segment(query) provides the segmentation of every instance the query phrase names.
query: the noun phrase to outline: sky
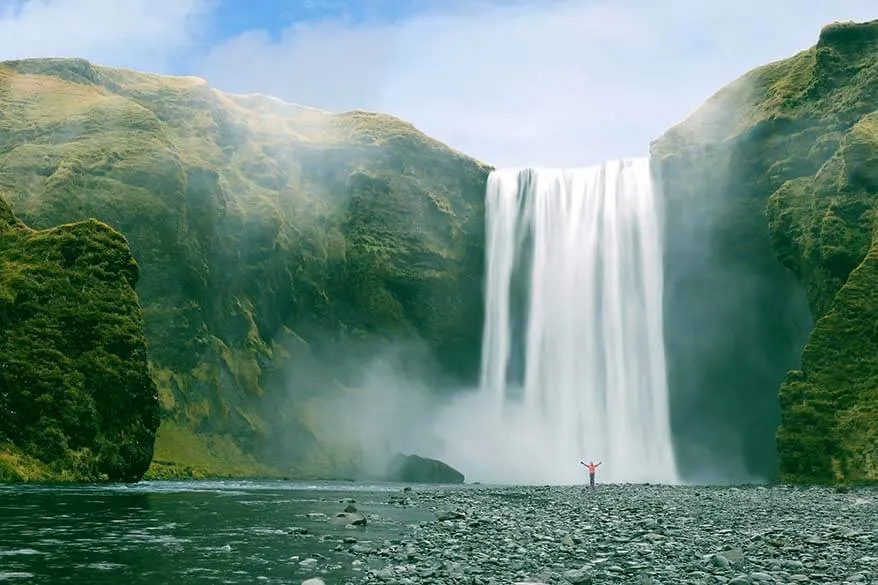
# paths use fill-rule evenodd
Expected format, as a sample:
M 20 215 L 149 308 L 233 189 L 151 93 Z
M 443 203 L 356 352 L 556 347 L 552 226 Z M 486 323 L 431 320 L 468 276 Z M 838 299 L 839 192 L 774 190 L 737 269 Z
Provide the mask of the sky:
M 583 166 L 618 157 L 647 155 L 649 141 L 688 115 L 718 89 L 753 67 L 792 55 L 815 44 L 821 26 L 834 21 L 878 19 L 877 0 L 427 0 L 0 0 L 0 60 L 45 56 L 82 57 L 99 64 L 170 74 L 198 75 L 219 89 L 236 93 L 265 93 L 288 101 L 334 111 L 362 109 L 395 114 L 455 148 L 495 166 Z

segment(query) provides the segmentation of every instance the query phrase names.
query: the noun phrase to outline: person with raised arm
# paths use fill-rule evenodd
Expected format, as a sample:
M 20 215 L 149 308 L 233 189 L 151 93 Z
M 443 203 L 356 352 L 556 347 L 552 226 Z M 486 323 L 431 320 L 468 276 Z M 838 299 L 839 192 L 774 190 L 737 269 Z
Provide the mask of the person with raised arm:
M 595 475 L 596 469 L 602 462 L 595 463 L 591 460 L 587 465 L 584 461 L 580 461 L 581 465 L 585 466 L 588 470 L 589 474 L 590 487 L 592 490 L 595 489 Z

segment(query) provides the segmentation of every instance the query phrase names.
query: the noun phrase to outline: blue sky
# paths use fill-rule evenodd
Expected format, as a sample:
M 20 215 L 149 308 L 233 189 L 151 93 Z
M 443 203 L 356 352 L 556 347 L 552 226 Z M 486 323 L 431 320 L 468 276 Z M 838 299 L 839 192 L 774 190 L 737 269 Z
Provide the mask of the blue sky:
M 162 73 L 197 75 L 223 91 L 270 94 L 288 101 L 334 111 L 365 109 L 395 114 L 454 147 L 497 166 L 582 166 L 614 157 L 646 155 L 649 142 L 690 113 L 719 88 L 755 66 L 791 55 L 815 43 L 821 26 L 832 21 L 878 19 L 875 0 L 540 0 L 0 0 L 0 59 L 52 56 L 79 56 L 98 63 Z
M 274 40 L 293 23 L 298 23 L 340 19 L 356 26 L 376 22 L 392 22 L 412 17 L 430 5 L 425 2 L 416 0 L 295 0 L 290 1 L 274 0 L 220 0 L 211 14 L 214 21 L 213 40 L 220 41 L 231 38 L 250 29 L 260 29 L 266 31 Z
M 225 0 L 216 8 L 213 17 L 215 24 L 215 41 L 221 41 L 235 36 L 249 29 L 263 29 L 267 31 L 275 38 L 293 21 L 311 18 L 318 18 L 335 15 L 339 10 L 323 3 L 316 4 L 317 9 L 311 9 L 305 4 L 291 8 L 284 7 L 284 3 L 276 0 L 250 0 L 246 2 Z

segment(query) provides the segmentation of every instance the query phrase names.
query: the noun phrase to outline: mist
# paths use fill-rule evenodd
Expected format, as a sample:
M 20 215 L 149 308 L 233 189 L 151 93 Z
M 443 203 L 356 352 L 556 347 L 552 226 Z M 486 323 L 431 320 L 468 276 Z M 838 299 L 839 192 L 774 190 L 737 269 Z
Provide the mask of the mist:
M 397 454 L 412 454 L 440 460 L 463 473 L 467 481 L 488 484 L 548 484 L 559 463 L 546 456 L 555 449 L 544 437 L 552 436 L 545 420 L 517 404 L 508 404 L 501 416 L 492 400 L 475 385 L 455 385 L 443 380 L 424 343 L 416 339 L 390 342 L 376 340 L 345 349 L 335 348 L 335 366 L 315 356 L 294 359 L 285 368 L 290 377 L 286 388 L 292 409 L 306 413 L 309 433 L 313 431 L 317 449 L 328 454 L 346 453 L 350 459 L 333 459 L 335 476 L 379 481 L 386 478 L 390 461 Z M 290 427 L 290 433 L 276 435 L 278 457 L 295 453 L 302 442 L 302 429 Z M 577 460 L 569 461 L 571 484 L 581 479 L 581 469 Z M 272 408 L 284 408 L 283 404 L 274 401 Z
M 664 201 L 663 314 L 670 417 L 674 452 L 682 481 L 698 483 L 758 483 L 774 479 L 778 462 L 774 438 L 780 414 L 777 392 L 787 371 L 799 366 L 799 354 L 813 325 L 803 291 L 793 275 L 777 261 L 764 215 L 766 187 L 757 183 L 766 171 L 746 154 L 747 136 L 731 147 L 718 144 L 738 126 L 740 112 L 750 97 L 745 78 L 722 91 L 684 124 L 669 131 L 661 140 L 675 139 L 685 146 L 669 158 L 654 153 L 651 161 L 655 184 Z M 380 477 L 395 453 L 414 454 L 439 459 L 464 473 L 468 481 L 497 484 L 577 483 L 583 475 L 575 456 L 565 463 L 551 459 L 558 450 L 550 443 L 551 425 L 519 405 L 508 403 L 502 415 L 472 380 L 451 382 L 415 333 L 407 341 L 378 342 L 351 361 L 342 353 L 323 363 L 330 371 L 342 362 L 357 374 L 340 382 L 332 392 L 313 391 L 308 399 L 308 429 L 322 453 L 356 453 L 349 465 L 332 464 L 355 476 Z M 307 159 L 306 173 L 340 186 L 345 176 L 332 168 L 347 157 L 335 155 L 321 159 L 316 153 Z M 569 464 L 569 472 L 559 477 L 558 469 Z M 272 101 L 266 108 L 289 107 Z
M 499 484 L 541 484 L 555 465 L 544 457 L 551 447 L 535 438 L 545 436 L 537 419 L 528 416 L 523 408 L 510 408 L 506 418 L 496 417 L 491 404 L 476 386 L 447 386 L 438 380 L 422 343 L 412 340 L 390 344 L 377 342 L 372 346 L 373 356 L 358 366 L 350 362 L 346 367 L 355 372 L 350 386 L 328 385 L 319 373 L 311 382 L 324 384 L 318 396 L 307 399 L 311 419 L 320 445 L 326 450 L 348 450 L 355 454 L 356 469 L 347 471 L 350 475 L 364 479 L 385 479 L 390 460 L 398 453 L 439 459 L 465 474 L 467 482 Z M 303 386 L 302 370 L 297 367 L 296 388 L 289 388 L 301 405 L 305 399 L 297 389 Z M 334 368 L 323 366 L 326 374 Z
M 422 376 L 401 364 L 407 349 L 404 344 L 380 348 L 379 353 L 361 368 L 355 384 L 333 393 L 325 394 L 315 402 L 314 428 L 319 430 L 319 441 L 325 447 L 346 447 L 353 450 L 357 465 L 355 475 L 367 479 L 384 479 L 391 459 L 398 453 L 431 456 L 441 440 L 432 427 L 442 399 Z
M 765 204 L 773 189 L 765 180 L 771 160 L 764 160 L 764 153 L 747 150 L 757 136 L 733 136 L 752 100 L 751 77 L 744 77 L 722 89 L 696 113 L 652 144 L 652 165 L 665 199 L 665 320 L 665 333 L 672 426 L 678 463 L 685 480 L 698 483 L 758 483 L 775 479 L 778 461 L 774 436 L 780 421 L 779 388 L 788 370 L 799 368 L 801 351 L 813 325 L 803 288 L 792 273 L 780 264 L 770 238 Z M 670 156 L 662 150 L 675 143 L 685 145 Z
M 794 276 L 776 260 L 763 211 L 765 201 L 743 196 L 750 192 L 732 168 L 732 153 L 700 148 L 686 151 L 683 163 L 652 158 L 654 181 L 661 192 L 664 227 L 664 334 L 668 368 L 669 402 L 674 451 L 683 482 L 702 484 L 762 483 L 774 479 L 778 459 L 774 439 L 780 413 L 777 392 L 787 371 L 799 366 L 799 355 L 812 325 L 804 292 Z M 395 349 L 370 362 L 364 371 L 362 384 L 328 407 L 329 412 L 356 412 L 339 431 L 330 415 L 325 424 L 361 445 L 365 468 L 377 474 L 394 453 L 411 453 L 442 460 L 465 474 L 468 481 L 495 484 L 578 483 L 583 475 L 576 459 L 560 463 L 552 458 L 557 449 L 551 442 L 553 421 L 547 421 L 518 403 L 510 402 L 499 412 L 495 400 L 473 384 L 450 386 L 400 366 L 399 353 Z M 706 139 L 703 126 L 688 128 L 690 138 Z M 732 116 L 737 108 L 725 103 L 717 112 Z M 558 480 L 558 466 L 569 465 L 569 474 Z
M 459 390 L 450 400 L 427 400 L 433 383 L 404 375 L 386 355 L 366 367 L 356 392 L 345 392 L 342 403 L 329 410 L 354 409 L 361 417 L 354 432 L 370 468 L 397 450 L 438 458 L 462 470 L 471 479 L 487 483 L 570 484 L 582 481 L 581 459 L 606 459 L 602 474 L 609 481 L 677 482 L 669 434 L 661 321 L 661 265 L 658 208 L 651 190 L 648 161 L 640 157 L 583 169 L 559 170 L 498 171 L 489 177 L 486 218 L 488 226 L 482 377 L 480 388 Z M 515 309 L 510 304 L 513 296 L 527 299 Z M 508 351 L 518 345 L 523 351 Z
M 390 459 L 397 453 L 418 455 L 443 461 L 463 473 L 467 482 L 498 485 L 524 485 L 562 483 L 576 483 L 583 476 L 577 460 L 565 462 L 570 468 L 569 482 L 559 482 L 548 479 L 557 476 L 558 462 L 546 456 L 556 449 L 546 438 L 552 436 L 550 423 L 518 404 L 508 404 L 500 417 L 493 400 L 475 386 L 449 388 L 436 385 L 412 372 L 405 372 L 400 365 L 400 347 L 389 347 L 361 369 L 362 382 L 332 398 L 320 399 L 316 412 L 321 444 L 357 445 L 361 478 L 384 479 Z
M 476 390 L 470 390 L 452 399 L 440 412 L 435 424 L 436 433 L 444 439 L 435 451 L 435 456 L 458 468 L 466 475 L 468 481 L 497 485 L 531 485 L 572 484 L 582 477 L 582 471 L 577 460 L 559 462 L 549 455 L 556 451 L 555 445 L 548 438 L 553 437 L 550 423 L 521 404 L 507 404 L 501 414 L 496 410 L 494 398 Z M 559 464 L 569 466 L 568 481 L 557 481 Z

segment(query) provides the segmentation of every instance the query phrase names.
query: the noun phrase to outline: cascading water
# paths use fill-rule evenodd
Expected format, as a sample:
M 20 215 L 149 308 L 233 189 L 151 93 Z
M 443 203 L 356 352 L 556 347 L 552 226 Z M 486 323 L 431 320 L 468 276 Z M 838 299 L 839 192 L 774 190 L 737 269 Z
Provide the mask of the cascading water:
M 579 465 L 579 459 L 600 459 L 599 482 L 677 482 L 670 435 L 662 323 L 662 248 L 660 210 L 652 186 L 648 158 L 609 162 L 595 167 L 566 170 L 497 170 L 489 176 L 487 190 L 487 282 L 480 399 L 484 440 L 469 449 L 486 450 L 495 463 L 485 479 L 504 482 L 581 483 L 584 471 Z

